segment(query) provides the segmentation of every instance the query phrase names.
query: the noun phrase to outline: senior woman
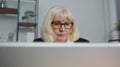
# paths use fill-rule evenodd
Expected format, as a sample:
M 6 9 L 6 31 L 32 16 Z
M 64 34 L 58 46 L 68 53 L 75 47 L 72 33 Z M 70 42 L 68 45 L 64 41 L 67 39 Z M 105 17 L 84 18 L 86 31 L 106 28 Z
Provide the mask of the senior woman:
M 41 38 L 34 39 L 34 42 L 89 42 L 88 40 L 81 38 L 80 39 L 79 33 L 76 27 L 74 20 L 72 16 L 72 14 L 70 10 L 64 7 L 53 7 L 53 8 L 49 10 L 49 11 L 43 22 L 41 29 Z

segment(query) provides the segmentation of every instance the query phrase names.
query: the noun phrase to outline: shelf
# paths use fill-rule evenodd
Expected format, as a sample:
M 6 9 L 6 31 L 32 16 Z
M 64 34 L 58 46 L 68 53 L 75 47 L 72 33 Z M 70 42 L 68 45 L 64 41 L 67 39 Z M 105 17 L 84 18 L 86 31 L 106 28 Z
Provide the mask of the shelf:
M 20 0 L 23 1 L 38 1 L 36 0 Z M 13 1 L 18 1 L 16 0 L 10 0 Z
M 120 42 L 120 39 L 111 39 L 113 40 L 109 40 L 108 42 Z
M 0 14 L 17 14 L 17 9 L 9 8 L 0 8 Z
M 23 1 L 38 1 L 36 0 L 20 0 Z M 18 1 L 16 0 L 10 0 L 13 1 Z
M 36 1 L 38 0 L 21 0 L 21 2 L 31 2 Z M 13 1 L 18 1 L 16 0 L 10 0 Z
M 29 27 L 36 27 L 36 23 L 29 23 L 25 22 L 27 23 L 23 22 L 25 23 L 22 22 L 18 24 L 18 26 Z

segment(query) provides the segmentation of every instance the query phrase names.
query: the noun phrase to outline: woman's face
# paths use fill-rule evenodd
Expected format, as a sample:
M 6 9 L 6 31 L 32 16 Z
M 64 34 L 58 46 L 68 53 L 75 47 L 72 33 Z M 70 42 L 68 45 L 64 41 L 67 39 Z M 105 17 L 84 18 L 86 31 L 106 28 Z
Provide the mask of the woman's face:
M 53 31 L 55 35 L 55 41 L 58 42 L 66 42 L 67 41 L 69 37 L 71 32 L 72 32 L 71 28 L 72 28 L 73 23 L 68 21 L 67 19 L 62 19 L 56 18 L 58 19 L 54 19 L 51 24 Z

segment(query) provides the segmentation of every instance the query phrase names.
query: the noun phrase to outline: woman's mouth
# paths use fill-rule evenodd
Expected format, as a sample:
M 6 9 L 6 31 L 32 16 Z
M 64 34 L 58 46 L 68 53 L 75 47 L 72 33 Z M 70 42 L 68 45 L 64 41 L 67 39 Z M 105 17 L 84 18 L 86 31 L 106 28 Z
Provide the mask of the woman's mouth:
M 58 36 L 62 36 L 61 37 L 65 36 L 65 34 L 58 34 Z

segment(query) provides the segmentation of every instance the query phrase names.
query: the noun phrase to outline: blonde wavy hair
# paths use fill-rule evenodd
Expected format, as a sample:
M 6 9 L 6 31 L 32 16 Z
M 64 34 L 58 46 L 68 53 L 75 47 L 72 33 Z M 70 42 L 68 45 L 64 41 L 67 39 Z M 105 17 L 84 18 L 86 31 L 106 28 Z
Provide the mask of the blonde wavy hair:
M 41 27 L 41 36 L 45 42 L 54 42 L 55 40 L 55 35 L 53 31 L 51 26 L 51 22 L 57 17 L 59 17 L 67 19 L 72 22 L 73 22 L 72 31 L 70 34 L 69 40 L 72 41 L 76 41 L 79 37 L 79 33 L 77 29 L 73 18 L 72 15 L 71 11 L 64 7 L 58 6 L 56 7 L 54 7 L 50 9 L 45 18 Z

